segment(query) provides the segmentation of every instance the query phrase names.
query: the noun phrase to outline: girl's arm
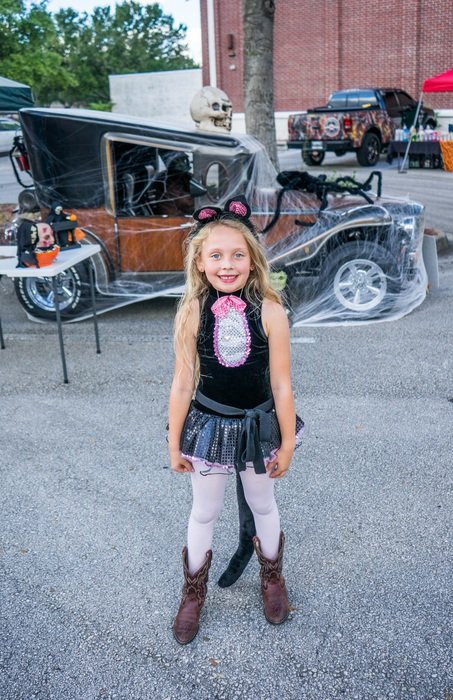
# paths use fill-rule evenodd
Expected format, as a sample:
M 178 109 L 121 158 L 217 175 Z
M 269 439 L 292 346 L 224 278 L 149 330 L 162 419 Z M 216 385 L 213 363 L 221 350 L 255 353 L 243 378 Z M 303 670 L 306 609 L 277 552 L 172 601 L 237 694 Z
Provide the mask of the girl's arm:
M 196 356 L 196 338 L 199 322 L 199 305 L 197 299 L 192 305 L 186 324 L 186 342 L 184 347 L 178 343 L 176 347 L 175 370 L 170 392 L 169 407 L 169 422 L 168 443 L 171 469 L 182 473 L 194 471 L 192 465 L 188 460 L 183 458 L 180 449 L 180 442 L 181 434 L 193 395 L 194 385 L 193 369 Z
M 270 372 L 270 379 L 277 417 L 281 434 L 281 445 L 276 458 L 268 464 L 268 468 L 271 478 L 283 476 L 289 468 L 295 447 L 295 434 L 296 418 L 294 400 L 291 382 L 290 337 L 288 320 L 284 308 L 276 302 L 267 299 L 263 301 L 262 315 L 264 328 L 268 335 Z

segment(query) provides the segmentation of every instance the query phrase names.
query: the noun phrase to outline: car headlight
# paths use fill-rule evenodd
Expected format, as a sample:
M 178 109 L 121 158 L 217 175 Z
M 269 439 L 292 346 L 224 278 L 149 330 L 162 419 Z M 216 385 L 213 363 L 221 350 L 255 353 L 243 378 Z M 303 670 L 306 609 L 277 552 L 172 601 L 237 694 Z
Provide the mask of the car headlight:
M 413 246 L 417 244 L 420 235 L 422 224 L 422 217 L 407 216 L 405 217 L 397 218 L 395 222 L 397 230 L 401 238 L 401 243 L 404 245 L 410 244 Z

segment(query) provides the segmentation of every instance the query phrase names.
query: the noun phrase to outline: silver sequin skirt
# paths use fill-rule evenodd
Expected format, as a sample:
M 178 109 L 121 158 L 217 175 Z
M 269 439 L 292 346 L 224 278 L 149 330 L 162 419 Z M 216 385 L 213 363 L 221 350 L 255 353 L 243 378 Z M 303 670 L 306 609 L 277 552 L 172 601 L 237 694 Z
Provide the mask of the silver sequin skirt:
M 181 450 L 184 457 L 190 461 L 195 460 L 202 463 L 206 466 L 206 473 L 231 473 L 238 464 L 240 437 L 242 431 L 244 418 L 237 418 L 215 415 L 201 411 L 192 405 L 187 416 L 182 433 L 181 442 Z M 265 464 L 272 460 L 280 446 L 281 438 L 279 426 L 275 410 L 270 411 L 271 419 L 271 441 L 260 441 L 263 458 Z M 296 448 L 300 446 L 304 425 L 300 417 L 296 415 Z

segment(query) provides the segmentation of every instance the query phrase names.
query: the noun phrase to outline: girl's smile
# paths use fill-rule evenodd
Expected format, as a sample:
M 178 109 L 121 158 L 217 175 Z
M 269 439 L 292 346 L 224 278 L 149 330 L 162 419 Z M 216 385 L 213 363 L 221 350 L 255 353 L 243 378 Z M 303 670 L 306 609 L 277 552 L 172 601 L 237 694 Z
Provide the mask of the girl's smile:
M 223 224 L 219 223 L 209 234 L 202 246 L 201 254 L 196 263 L 199 271 L 204 272 L 210 285 L 219 291 L 228 291 L 232 293 L 244 287 L 253 267 L 247 243 L 241 232 Z

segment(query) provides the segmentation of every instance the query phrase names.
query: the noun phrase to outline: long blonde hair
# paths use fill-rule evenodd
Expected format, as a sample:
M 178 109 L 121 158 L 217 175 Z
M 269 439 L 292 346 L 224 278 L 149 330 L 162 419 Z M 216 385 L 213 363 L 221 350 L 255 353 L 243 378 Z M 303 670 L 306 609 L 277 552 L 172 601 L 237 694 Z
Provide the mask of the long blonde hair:
M 229 218 L 227 219 L 219 219 L 206 223 L 196 235 L 190 236 L 185 240 L 185 265 L 186 285 L 185 292 L 179 302 L 174 327 L 175 347 L 187 348 L 187 331 L 188 321 L 194 300 L 199 300 L 201 309 L 209 294 L 209 285 L 205 273 L 199 270 L 196 263 L 201 255 L 203 245 L 212 230 L 220 224 L 225 225 L 242 233 L 246 242 L 250 255 L 252 268 L 244 289 L 244 298 L 256 307 L 266 298 L 282 305 L 280 294 L 271 286 L 269 265 L 261 243 L 248 227 L 239 220 Z M 185 357 L 196 378 L 198 374 L 198 361 L 194 366 L 191 358 Z

